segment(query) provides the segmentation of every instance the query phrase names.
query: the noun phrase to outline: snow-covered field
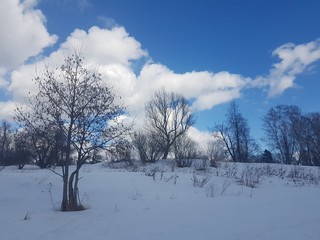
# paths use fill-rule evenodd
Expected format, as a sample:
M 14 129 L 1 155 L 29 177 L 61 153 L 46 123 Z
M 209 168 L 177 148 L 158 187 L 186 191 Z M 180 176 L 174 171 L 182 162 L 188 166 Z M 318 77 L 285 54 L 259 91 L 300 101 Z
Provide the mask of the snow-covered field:
M 79 212 L 62 213 L 57 211 L 61 198 L 62 179 L 49 170 L 41 170 L 28 165 L 22 170 L 18 170 L 14 167 L 8 167 L 0 172 L 0 239 L 7 240 L 65 240 L 99 239 L 122 240 L 131 239 L 148 240 L 193 240 L 200 239 L 217 240 L 221 239 L 228 240 L 242 239 L 249 240 L 320 240 L 320 177 L 319 168 L 295 168 L 291 166 L 271 165 L 260 165 L 222 164 L 218 169 L 212 168 L 196 173 L 191 168 L 177 169 L 162 165 L 141 167 L 134 172 L 122 169 L 112 169 L 100 164 L 83 166 L 80 184 L 80 197 L 87 210 Z M 208 181 L 203 187 L 195 186 L 197 180 Z M 155 177 L 149 176 L 145 172 L 149 173 L 156 172 Z M 301 174 L 306 180 L 301 181 Z M 255 188 L 244 186 L 249 184 Z

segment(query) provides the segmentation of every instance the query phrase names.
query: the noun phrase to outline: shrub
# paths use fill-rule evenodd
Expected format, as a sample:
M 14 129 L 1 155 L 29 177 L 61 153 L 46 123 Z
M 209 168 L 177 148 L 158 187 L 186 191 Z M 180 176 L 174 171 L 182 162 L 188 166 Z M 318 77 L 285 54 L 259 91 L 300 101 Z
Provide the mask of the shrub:
M 261 168 L 248 164 L 247 163 L 245 167 L 242 171 L 240 175 L 240 177 L 238 177 L 238 181 L 243 185 L 247 186 L 248 187 L 255 188 L 260 182 L 263 176 L 263 173 Z
M 235 163 L 231 164 L 225 163 L 224 168 L 224 173 L 223 175 L 228 178 L 236 178 L 238 169 L 237 163 L 236 165 Z
M 191 167 L 191 166 L 193 162 L 193 160 L 191 159 L 176 159 L 176 163 L 177 167 L 181 168 L 190 167 Z
M 200 159 L 202 160 L 194 161 L 194 166 L 195 170 L 200 171 L 206 171 L 207 169 L 207 160 L 205 159 Z
M 193 177 L 191 179 L 193 183 L 193 186 L 196 187 L 202 188 L 203 187 L 207 184 L 210 179 L 210 176 L 206 175 L 202 176 L 195 174 L 193 174 Z
M 206 189 L 206 196 L 209 197 L 215 197 L 216 195 L 217 187 L 215 183 L 211 183 Z

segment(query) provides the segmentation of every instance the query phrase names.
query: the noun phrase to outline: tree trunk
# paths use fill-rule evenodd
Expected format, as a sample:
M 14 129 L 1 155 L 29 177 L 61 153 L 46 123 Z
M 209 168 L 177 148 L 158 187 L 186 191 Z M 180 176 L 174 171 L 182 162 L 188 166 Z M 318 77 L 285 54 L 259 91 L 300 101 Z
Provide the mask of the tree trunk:
M 163 160 L 166 160 L 169 154 L 170 148 L 171 147 L 165 147 L 164 149 Z
M 64 166 L 62 167 L 63 169 L 63 193 L 61 206 L 60 211 L 70 211 L 69 206 L 68 193 L 68 189 L 69 171 L 70 162 L 71 144 L 71 135 L 72 131 L 73 121 L 71 121 L 68 131 L 67 143 L 66 150 L 66 156 Z
M 63 177 L 63 194 L 61 206 L 60 210 L 63 211 L 68 211 L 68 205 L 69 205 L 68 201 L 68 197 L 67 193 L 68 189 L 68 175 L 64 174 Z
M 79 179 L 79 169 L 78 169 L 75 176 L 74 191 L 73 198 L 74 198 L 77 205 L 77 210 L 82 210 L 84 209 L 81 203 L 79 197 L 78 199 L 79 193 L 78 185 Z
M 69 211 L 77 211 L 78 209 L 78 205 L 76 196 L 75 192 L 78 190 L 74 187 L 74 181 L 77 170 L 70 175 L 69 182 Z
M 79 173 L 79 169 L 81 168 L 77 168 L 70 176 L 69 181 L 69 185 L 68 194 L 69 198 L 68 211 L 79 211 L 84 210 L 84 208 L 78 200 L 78 189 Z
M 175 139 L 171 141 L 170 140 L 170 136 L 167 136 L 166 144 L 163 148 L 164 151 L 163 160 L 166 160 L 167 159 L 171 148 L 175 140 Z

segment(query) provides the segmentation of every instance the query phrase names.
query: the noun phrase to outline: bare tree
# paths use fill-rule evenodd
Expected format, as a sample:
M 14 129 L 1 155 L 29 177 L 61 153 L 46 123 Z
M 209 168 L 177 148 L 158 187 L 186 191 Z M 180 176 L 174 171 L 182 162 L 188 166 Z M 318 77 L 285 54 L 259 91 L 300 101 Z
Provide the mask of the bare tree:
M 198 158 L 196 157 L 200 155 L 198 148 L 199 150 L 199 147 L 197 143 L 185 135 L 183 135 L 178 138 L 177 139 L 174 144 L 174 155 L 176 160 L 187 159 L 193 159 Z
M 5 165 L 7 161 L 10 154 L 12 145 L 13 139 L 12 127 L 11 126 L 7 121 L 3 120 L 0 127 L 0 166 L 1 164 Z
M 63 178 L 63 190 L 61 207 L 61 211 L 71 211 L 82 210 L 83 207 L 79 199 L 79 191 L 78 187 L 80 170 L 81 166 L 94 154 L 94 150 L 98 148 L 105 149 L 111 143 L 115 144 L 117 140 L 122 138 L 130 129 L 124 126 L 119 117 L 124 114 L 124 107 L 115 103 L 115 97 L 110 86 L 103 82 L 101 75 L 95 71 L 90 70 L 84 66 L 83 59 L 78 53 L 65 58 L 64 62 L 61 67 L 51 70 L 47 67 L 43 76 L 39 76 L 34 79 L 38 87 L 38 92 L 29 98 L 29 108 L 27 112 L 22 109 L 17 109 L 17 120 L 27 129 L 46 129 L 50 126 L 50 131 L 54 131 L 62 139 L 64 150 L 62 154 L 62 174 L 57 173 Z M 71 173 L 70 166 L 73 163 L 71 155 L 73 149 L 75 152 L 75 168 Z
M 137 152 L 142 163 L 153 162 L 154 162 L 160 159 L 162 154 L 162 149 L 159 145 L 157 140 L 156 139 L 157 136 L 150 134 L 152 133 L 139 131 L 133 134 L 132 139 L 132 144 Z
M 298 160 L 299 164 L 308 165 L 313 165 L 320 166 L 320 113 L 310 113 L 312 114 L 302 115 L 298 118 L 298 116 L 293 123 L 292 126 L 295 140 L 296 138 L 297 144 Z
M 258 150 L 258 146 L 250 135 L 250 129 L 248 125 L 247 121 L 242 115 L 239 110 L 238 106 L 234 101 L 230 105 L 229 110 L 226 117 L 226 124 L 216 124 L 215 128 L 211 130 L 212 133 L 223 141 L 228 152 L 231 158 L 235 162 L 248 162 L 254 153 Z
M 263 129 L 266 134 L 266 139 L 271 148 L 275 150 L 279 158 L 280 162 L 287 164 L 291 164 L 293 162 L 295 153 L 297 152 L 297 148 L 298 144 L 296 136 L 298 129 L 296 127 L 295 131 L 293 126 L 297 126 L 297 122 L 301 115 L 300 109 L 296 106 L 278 105 L 277 107 L 271 108 L 263 118 Z
M 118 141 L 116 144 L 109 145 L 111 146 L 106 149 L 106 154 L 109 155 L 109 159 L 114 162 L 120 161 L 124 161 L 131 162 L 131 159 L 132 147 L 129 141 L 130 140 L 124 139 L 123 138 L 121 142 Z
M 27 131 L 26 132 L 24 129 L 19 131 L 14 134 L 13 146 L 13 150 L 11 154 L 10 155 L 10 160 L 9 160 L 12 164 L 17 165 L 19 169 L 21 169 L 27 164 L 31 163 L 34 156 L 31 148 L 30 147 L 30 136 Z
M 163 159 L 166 159 L 176 139 L 186 133 L 190 127 L 195 123 L 195 119 L 186 99 L 182 95 L 171 92 L 171 94 L 163 89 L 156 92 L 151 100 L 147 103 L 145 108 L 147 119 L 147 129 L 152 135 L 156 135 L 158 143 L 162 148 L 163 152 Z
M 20 170 L 27 164 L 31 163 L 34 156 L 33 150 L 31 146 L 31 140 L 30 136 L 27 131 L 23 129 L 15 132 L 11 124 L 4 120 L 0 127 L 0 164 L 7 165 L 17 165 Z
M 212 165 L 215 165 L 214 162 L 221 161 L 226 161 L 228 158 L 228 152 L 226 148 L 225 144 L 221 138 L 217 137 L 214 138 L 214 139 L 208 142 L 206 149 L 206 154 L 209 160 L 211 161 Z
M 308 137 L 307 136 L 307 140 L 309 139 L 308 143 L 308 148 L 310 153 L 311 163 L 313 165 L 320 166 L 320 113 L 312 113 L 306 116 L 309 120 L 309 134 L 310 138 Z
M 194 159 L 198 158 L 200 155 L 199 147 L 197 143 L 184 134 L 177 138 L 173 146 L 174 152 L 174 156 L 176 163 L 177 167 L 190 167 L 192 164 Z M 205 163 L 205 159 L 203 162 Z M 206 164 L 202 165 L 205 166 L 205 165 Z

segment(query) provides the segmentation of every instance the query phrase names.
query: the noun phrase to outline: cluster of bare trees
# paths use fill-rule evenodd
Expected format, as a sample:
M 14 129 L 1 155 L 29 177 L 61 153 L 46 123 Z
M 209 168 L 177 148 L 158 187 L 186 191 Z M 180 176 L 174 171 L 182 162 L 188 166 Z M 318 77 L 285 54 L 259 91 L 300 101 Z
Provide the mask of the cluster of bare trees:
M 280 105 L 270 109 L 263 119 L 263 124 L 267 142 L 279 161 L 286 164 L 293 164 L 313 165 L 320 166 L 320 113 L 302 114 L 301 110 L 296 106 Z
M 146 119 L 145 129 L 138 131 L 133 134 L 132 143 L 138 154 L 140 159 L 144 162 L 153 162 L 161 158 L 166 160 L 170 153 L 176 158 L 187 158 L 194 157 L 196 150 L 197 152 L 196 144 L 189 139 L 186 134 L 188 130 L 195 122 L 193 113 L 186 99 L 182 95 L 162 89 L 155 93 L 152 99 L 145 106 Z
M 242 116 L 236 103 L 232 102 L 227 113 L 225 122 L 221 124 L 216 124 L 211 131 L 215 140 L 211 143 L 208 152 L 209 159 L 219 161 L 227 159 L 236 162 L 250 162 L 254 161 L 271 162 L 277 162 L 287 164 L 294 164 L 311 165 L 320 166 L 320 113 L 315 113 L 303 114 L 301 110 L 296 106 L 279 105 L 270 109 L 263 118 L 263 129 L 265 133 L 264 141 L 269 146 L 269 150 L 265 150 L 262 155 L 257 143 L 251 136 L 249 127 L 246 119 Z
M 2 121 L 0 128 L 0 140 L 1 144 L 0 149 L 0 165 L 6 166 L 7 165 L 18 165 L 20 169 L 26 164 L 32 163 L 42 168 L 47 168 L 60 165 L 61 167 L 61 161 L 64 145 L 64 137 L 51 126 L 45 128 L 39 125 L 33 128 L 28 128 L 25 126 L 17 129 L 13 127 L 13 125 L 6 121 Z
M 14 131 L 13 127 L 10 123 L 6 121 L 2 121 L 0 128 L 0 166 L 13 165 L 17 165 L 20 169 L 33 158 L 34 155 L 30 146 L 30 138 L 26 132 L 27 131 Z

